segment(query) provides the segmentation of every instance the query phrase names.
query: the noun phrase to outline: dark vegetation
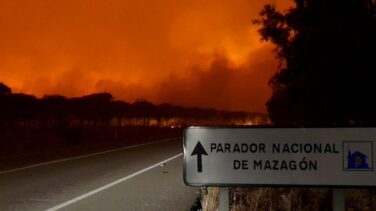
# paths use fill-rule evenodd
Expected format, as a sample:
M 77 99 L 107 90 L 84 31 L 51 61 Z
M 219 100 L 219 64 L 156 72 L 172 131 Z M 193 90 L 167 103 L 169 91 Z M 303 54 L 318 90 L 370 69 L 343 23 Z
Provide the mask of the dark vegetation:
M 262 211 L 266 210 L 271 211 L 333 211 L 331 192 L 326 189 L 317 188 L 313 189 L 297 188 L 248 188 L 230 187 L 230 210 L 235 211 Z M 346 189 L 346 211 L 374 211 L 375 209 L 376 191 L 371 189 Z M 202 206 L 204 210 L 217 210 L 218 206 L 219 188 L 203 188 L 204 198 Z
M 61 157 L 76 155 L 93 151 L 97 151 L 124 146 L 144 143 L 172 137 L 182 137 L 182 131 L 185 126 L 194 125 L 236 125 L 255 124 L 268 121 L 265 115 L 255 113 L 219 111 L 212 109 L 189 108 L 168 104 L 155 105 L 144 100 L 138 100 L 133 103 L 115 100 L 110 93 L 98 93 L 76 98 L 68 98 L 58 95 L 45 96 L 41 98 L 21 93 L 12 93 L 12 89 L 0 82 L 0 169 L 18 165 Z
M 278 11 L 273 5 L 266 5 L 260 13 L 260 18 L 253 21 L 260 26 L 259 32 L 263 41 L 271 41 L 275 46 L 275 56 L 280 62 L 279 68 L 270 81 L 273 93 L 267 104 L 268 113 L 274 125 L 303 127 L 318 126 L 322 127 L 333 126 L 376 126 L 376 100 L 375 95 L 376 85 L 375 81 L 376 73 L 376 0 L 295 0 L 295 6 L 283 12 Z M 233 188 L 231 192 L 231 210 L 332 210 L 331 189 L 283 188 Z M 374 188 L 362 189 L 346 189 L 346 204 L 347 210 L 376 210 L 376 192 Z M 218 188 L 204 189 L 205 197 L 216 200 Z M 204 204 L 204 209 L 215 210 L 216 204 Z
M 269 115 L 274 124 L 281 125 L 316 126 L 349 125 L 376 125 L 376 100 L 374 93 L 376 86 L 374 81 L 376 74 L 375 60 L 376 56 L 376 0 L 295 0 L 296 6 L 283 13 L 279 11 L 272 5 L 266 5 L 260 13 L 261 17 L 253 22 L 261 26 L 259 32 L 263 40 L 272 42 L 276 46 L 275 51 L 276 58 L 281 62 L 279 69 L 270 81 L 274 93 L 267 103 Z

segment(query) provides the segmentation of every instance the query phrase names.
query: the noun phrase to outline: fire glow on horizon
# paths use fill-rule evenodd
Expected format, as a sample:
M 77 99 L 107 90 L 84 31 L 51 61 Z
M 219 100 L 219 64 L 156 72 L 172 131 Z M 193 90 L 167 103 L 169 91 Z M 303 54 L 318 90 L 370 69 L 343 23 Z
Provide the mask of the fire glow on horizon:
M 208 107 L 226 110 L 240 110 L 265 112 L 265 103 L 271 94 L 267 82 L 275 70 L 277 62 L 273 58 L 270 45 L 260 42 L 256 26 L 252 26 L 251 20 L 257 18 L 259 12 L 266 3 L 276 4 L 278 8 L 286 8 L 293 3 L 287 0 L 264 0 L 260 1 L 242 0 L 177 1 L 165 0 L 158 1 L 98 0 L 75 0 L 57 1 L 35 0 L 0 0 L 0 81 L 8 85 L 16 92 L 24 92 L 41 97 L 45 94 L 59 94 L 71 97 L 97 92 L 111 92 L 115 98 L 133 102 L 136 98 L 143 98 L 156 103 L 164 102 L 188 106 Z

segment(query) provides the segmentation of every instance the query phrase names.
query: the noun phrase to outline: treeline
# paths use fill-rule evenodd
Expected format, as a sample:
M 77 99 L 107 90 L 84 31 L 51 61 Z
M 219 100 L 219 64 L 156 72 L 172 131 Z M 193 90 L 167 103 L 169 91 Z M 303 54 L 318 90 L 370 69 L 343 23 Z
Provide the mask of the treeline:
M 133 103 L 115 100 L 111 94 L 107 93 L 96 93 L 80 97 L 70 98 L 58 95 L 47 95 L 41 98 L 21 93 L 12 93 L 11 89 L 0 82 L 0 128 L 68 128 L 87 128 L 110 127 L 141 126 L 150 127 L 150 126 L 161 127 L 181 127 L 189 125 L 245 125 L 267 123 L 268 120 L 266 116 L 258 113 L 236 112 L 219 111 L 214 109 L 190 108 L 168 104 L 164 104 L 156 105 L 144 100 L 138 100 Z

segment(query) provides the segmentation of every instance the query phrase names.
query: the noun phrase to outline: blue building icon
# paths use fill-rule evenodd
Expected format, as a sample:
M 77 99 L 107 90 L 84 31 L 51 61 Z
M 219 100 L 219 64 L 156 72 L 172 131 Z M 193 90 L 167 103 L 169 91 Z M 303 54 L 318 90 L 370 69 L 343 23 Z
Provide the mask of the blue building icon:
M 347 169 L 360 169 L 358 170 L 365 169 L 370 169 L 369 164 L 368 166 L 367 160 L 366 162 L 368 156 L 358 151 L 356 151 L 353 153 L 352 154 L 350 150 L 348 150 L 347 161 L 347 165 L 348 163 Z

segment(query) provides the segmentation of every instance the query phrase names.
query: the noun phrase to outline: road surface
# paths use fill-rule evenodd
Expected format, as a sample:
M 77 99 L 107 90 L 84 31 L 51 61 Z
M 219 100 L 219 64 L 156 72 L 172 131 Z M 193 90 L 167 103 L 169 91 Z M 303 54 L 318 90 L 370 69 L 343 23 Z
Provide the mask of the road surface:
M 183 184 L 182 175 L 182 145 L 181 140 L 175 139 L 136 147 L 119 150 L 52 163 L 0 173 L 0 210 L 121 210 L 188 210 L 197 196 L 198 188 L 187 187 Z

